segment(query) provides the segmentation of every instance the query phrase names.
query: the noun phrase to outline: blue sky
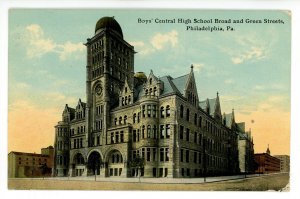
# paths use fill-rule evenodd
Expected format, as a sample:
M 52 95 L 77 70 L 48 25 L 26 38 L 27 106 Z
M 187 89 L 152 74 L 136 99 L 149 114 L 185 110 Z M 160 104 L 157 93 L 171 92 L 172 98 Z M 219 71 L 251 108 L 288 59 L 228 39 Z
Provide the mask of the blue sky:
M 143 71 L 147 74 L 152 70 L 156 76 L 170 75 L 174 77 L 180 76 L 189 72 L 193 63 L 199 98 L 202 100 L 215 97 L 218 91 L 220 95 L 222 112 L 229 113 L 234 107 L 237 121 L 245 121 L 247 127 L 252 129 L 257 152 L 265 151 L 267 144 L 277 153 L 289 153 L 290 94 L 291 36 L 290 13 L 286 11 L 242 11 L 190 10 L 62 10 L 51 10 L 41 9 L 33 10 L 11 9 L 9 15 L 9 150 L 37 150 L 44 145 L 53 144 L 54 128 L 55 124 L 60 118 L 65 103 L 75 107 L 79 97 L 85 100 L 85 76 L 86 56 L 85 45 L 86 39 L 92 37 L 97 20 L 104 16 L 114 16 L 121 26 L 125 40 L 134 45 L 137 52 L 135 56 L 135 71 Z M 236 31 L 213 32 L 199 31 L 186 31 L 186 24 L 144 24 L 138 23 L 138 18 L 145 19 L 171 19 L 175 18 L 196 19 L 263 19 L 282 19 L 285 24 L 258 24 L 254 23 L 230 24 Z M 39 146 L 19 146 L 25 138 L 24 130 L 34 136 Z M 199 24 L 199 26 L 218 26 L 227 27 L 221 24 Z M 20 121 L 24 121 L 24 126 L 18 125 Z M 50 137 L 45 141 L 42 136 Z

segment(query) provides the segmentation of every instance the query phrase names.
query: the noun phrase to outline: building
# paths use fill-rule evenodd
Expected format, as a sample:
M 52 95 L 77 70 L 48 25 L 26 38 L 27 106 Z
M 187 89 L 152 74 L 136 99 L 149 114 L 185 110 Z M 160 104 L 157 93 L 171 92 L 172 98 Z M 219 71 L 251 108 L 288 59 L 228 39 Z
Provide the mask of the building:
M 280 161 L 280 172 L 289 172 L 290 170 L 290 156 L 286 155 L 274 155 L 274 157 L 278 158 Z
M 21 152 L 17 152 L 13 151 L 8 154 L 8 177 L 11 178 L 35 177 L 38 177 L 51 176 L 52 172 L 54 155 L 54 150 L 53 146 L 49 146 L 49 147 L 41 149 L 41 154 L 31 153 Z
M 247 133 L 245 130 L 245 123 L 243 122 L 239 123 L 237 123 L 237 127 L 239 135 L 238 136 L 238 143 L 239 163 L 239 167 L 241 172 L 244 173 L 254 173 L 255 169 L 254 154 L 254 147 L 253 138 L 251 135 L 251 131 L 250 129 Z
M 259 153 L 254 155 L 256 166 L 257 164 L 257 169 L 256 167 L 255 173 L 273 173 L 280 172 L 280 160 L 277 158 L 270 155 L 271 154 L 268 146 L 266 153 Z
M 238 134 L 236 130 L 228 127 L 225 122 L 234 124 L 234 121 L 222 117 L 219 95 L 215 98 L 199 102 L 199 97 L 197 92 L 194 74 L 192 65 L 189 74 L 178 77 L 165 76 L 158 78 L 151 70 L 148 77 L 142 72 L 134 73 L 134 47 L 124 40 L 122 30 L 118 22 L 112 17 L 103 17 L 96 23 L 95 34 L 92 38 L 87 39 L 86 90 L 86 102 L 79 100 L 77 106 L 73 109 L 66 104 L 62 114 L 62 121 L 59 121 L 55 127 L 55 153 L 54 176 L 79 176 L 98 175 L 102 177 L 133 177 L 137 176 L 152 177 L 195 177 L 207 175 L 220 175 L 235 174 L 239 172 L 238 147 Z

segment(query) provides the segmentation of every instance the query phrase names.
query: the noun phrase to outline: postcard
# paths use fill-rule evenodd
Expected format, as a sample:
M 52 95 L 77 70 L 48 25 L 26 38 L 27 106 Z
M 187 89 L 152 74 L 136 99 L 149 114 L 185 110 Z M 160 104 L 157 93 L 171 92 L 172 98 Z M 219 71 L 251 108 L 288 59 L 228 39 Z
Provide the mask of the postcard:
M 291 78 L 291 12 L 287 10 L 232 10 L 181 9 L 20 9 L 9 9 L 8 91 L 8 189 L 34 190 L 117 190 L 224 191 L 289 191 L 290 152 Z

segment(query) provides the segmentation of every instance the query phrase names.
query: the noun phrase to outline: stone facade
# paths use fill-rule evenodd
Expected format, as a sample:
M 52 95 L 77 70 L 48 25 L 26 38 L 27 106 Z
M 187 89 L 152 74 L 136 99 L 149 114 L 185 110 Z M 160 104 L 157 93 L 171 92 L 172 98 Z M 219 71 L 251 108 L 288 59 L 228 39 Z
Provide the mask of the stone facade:
M 280 161 L 280 172 L 289 172 L 290 170 L 290 156 L 286 155 L 274 155 L 274 157 L 278 158 Z
M 227 118 L 222 116 L 218 93 L 216 98 L 199 102 L 193 69 L 193 65 L 188 74 L 175 78 L 170 76 L 158 77 L 151 71 L 147 78 L 143 72 L 134 73 L 134 47 L 124 40 L 122 30 L 117 21 L 111 17 L 103 17 L 97 22 L 94 36 L 87 40 L 86 90 L 87 102 L 78 101 L 76 108 L 71 108 L 66 104 L 62 115 L 62 119 L 55 127 L 55 159 L 54 176 L 79 176 L 98 175 L 102 177 L 134 177 L 138 176 L 151 177 L 197 177 L 207 175 L 214 175 L 235 174 L 239 172 L 238 149 L 238 132 L 236 131 L 234 118 Z M 142 159 L 143 164 L 137 165 L 138 159 Z

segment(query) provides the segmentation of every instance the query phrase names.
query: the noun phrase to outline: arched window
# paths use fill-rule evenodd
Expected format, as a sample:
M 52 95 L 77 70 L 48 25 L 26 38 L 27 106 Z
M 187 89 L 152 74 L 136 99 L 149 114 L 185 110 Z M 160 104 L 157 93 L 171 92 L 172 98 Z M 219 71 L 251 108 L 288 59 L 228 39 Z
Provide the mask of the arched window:
M 119 117 L 119 125 L 123 124 L 122 123 L 122 117 Z
M 149 95 L 152 95 L 152 88 L 150 88 L 149 91 Z
M 114 121 L 115 125 L 117 125 L 117 119 L 116 117 Z
M 131 96 L 129 94 L 128 99 L 128 104 L 132 103 L 131 102 Z
M 161 116 L 161 118 L 164 118 L 164 107 L 162 106 L 160 110 Z
M 127 95 L 125 98 L 125 105 L 127 105 Z
M 127 115 L 125 115 L 124 118 L 124 124 L 126 124 L 127 120 Z
M 153 127 L 153 138 L 156 139 L 157 137 L 157 129 L 155 124 Z
M 152 83 L 152 78 L 150 78 L 149 83 L 150 81 L 150 86 Z
M 148 95 L 148 89 L 145 90 L 145 95 Z
M 197 125 L 197 113 L 195 113 L 194 118 L 194 124 Z
M 169 117 L 170 115 L 170 106 L 168 104 L 166 107 L 166 117 Z
M 182 104 L 180 107 L 180 117 L 183 118 L 183 115 L 184 109 Z
M 122 97 L 122 106 L 124 106 L 124 97 Z
M 137 122 L 136 121 L 137 114 L 135 113 L 134 112 L 133 119 L 133 123 Z

